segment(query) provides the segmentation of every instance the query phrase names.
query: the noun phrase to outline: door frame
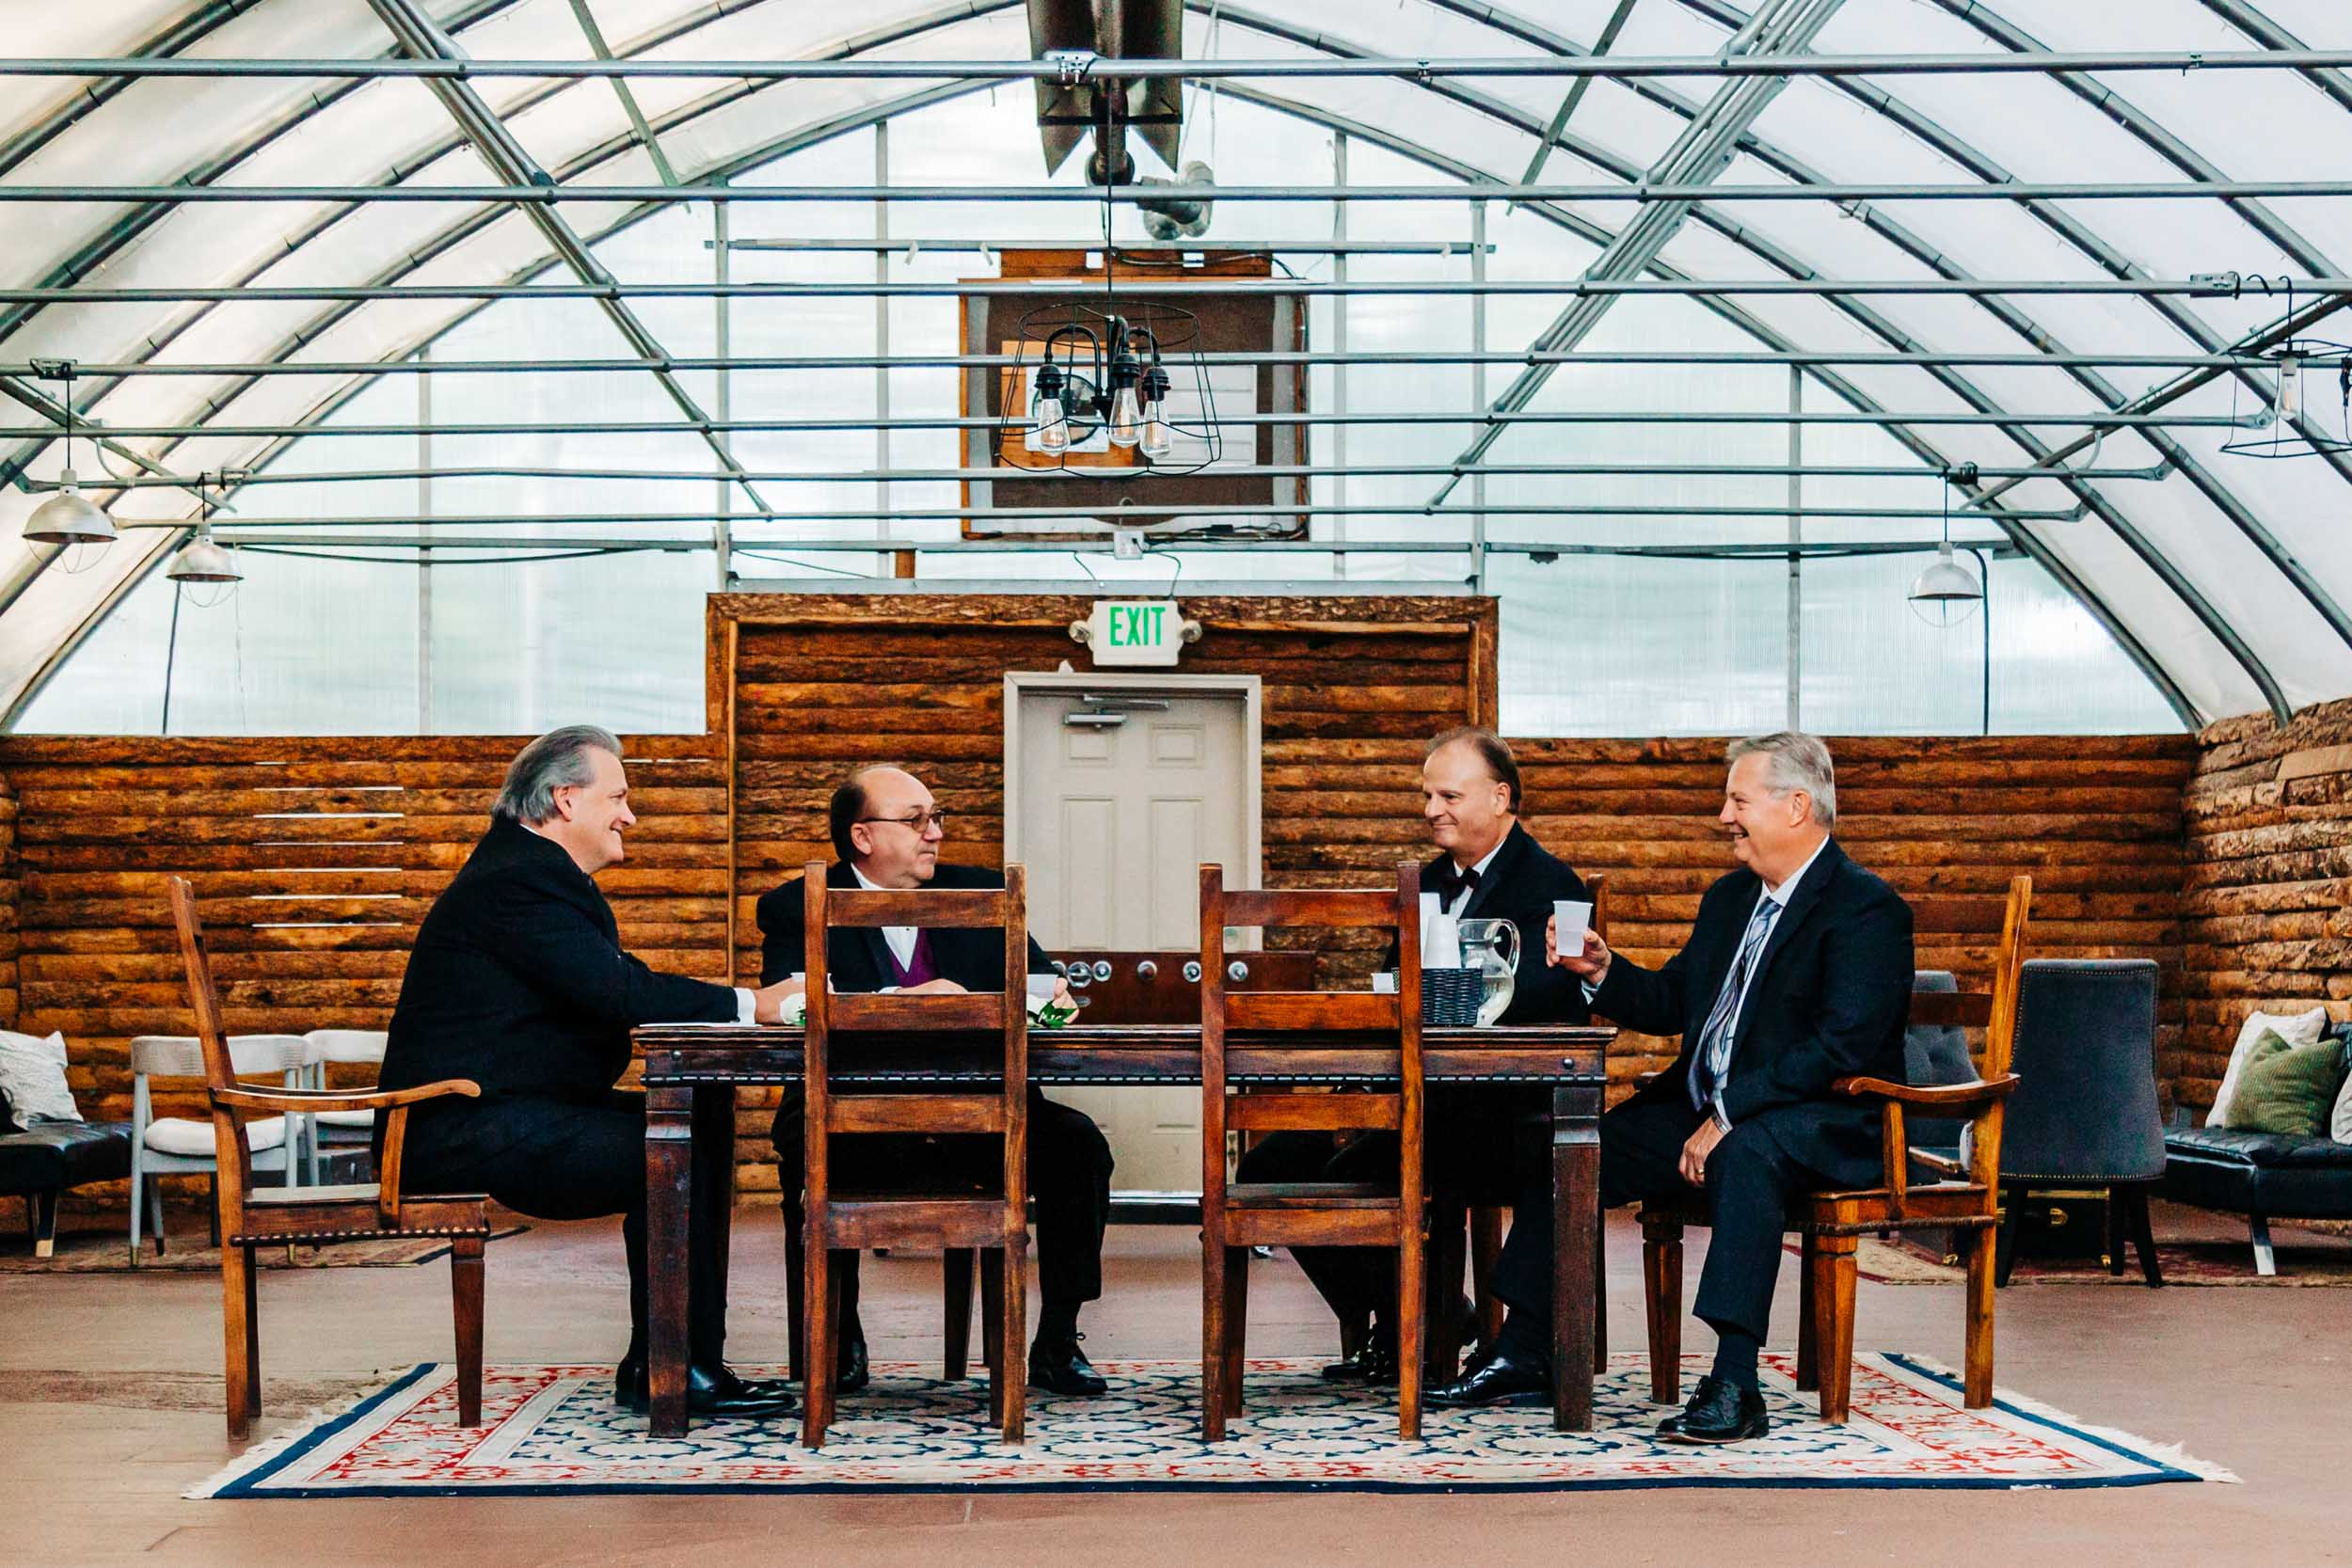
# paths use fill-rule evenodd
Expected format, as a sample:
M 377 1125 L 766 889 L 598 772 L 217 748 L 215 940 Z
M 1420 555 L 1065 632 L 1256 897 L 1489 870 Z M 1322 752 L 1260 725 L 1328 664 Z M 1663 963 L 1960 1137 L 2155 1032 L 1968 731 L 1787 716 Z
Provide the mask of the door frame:
M 1263 885 L 1262 777 L 1262 679 L 1256 674 L 1187 674 L 1150 672 L 1007 672 L 1004 676 L 1003 858 L 1009 863 L 1021 858 L 1020 766 L 1021 745 L 1021 698 L 1025 694 L 1115 692 L 1131 695 L 1210 696 L 1237 694 L 1243 699 L 1244 745 L 1242 886 L 1253 890 Z

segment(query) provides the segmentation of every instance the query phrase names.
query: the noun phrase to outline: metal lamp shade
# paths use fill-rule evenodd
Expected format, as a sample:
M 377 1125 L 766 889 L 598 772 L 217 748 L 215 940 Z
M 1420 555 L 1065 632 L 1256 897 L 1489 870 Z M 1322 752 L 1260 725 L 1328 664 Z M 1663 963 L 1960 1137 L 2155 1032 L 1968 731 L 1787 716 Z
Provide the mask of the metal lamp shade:
M 62 488 L 36 509 L 26 520 L 23 535 L 29 544 L 65 546 L 109 544 L 119 536 L 109 516 L 79 493 L 71 471 L 62 476 Z
M 227 549 L 214 542 L 209 535 L 199 535 L 181 550 L 167 568 L 167 577 L 172 580 L 186 583 L 235 583 L 243 579 Z
M 1940 546 L 1937 560 L 1921 572 L 1913 583 L 1908 597 L 1915 613 L 1931 625 L 1947 628 L 1967 618 L 1983 599 L 1983 587 L 1975 575 L 1956 562 L 1949 543 Z

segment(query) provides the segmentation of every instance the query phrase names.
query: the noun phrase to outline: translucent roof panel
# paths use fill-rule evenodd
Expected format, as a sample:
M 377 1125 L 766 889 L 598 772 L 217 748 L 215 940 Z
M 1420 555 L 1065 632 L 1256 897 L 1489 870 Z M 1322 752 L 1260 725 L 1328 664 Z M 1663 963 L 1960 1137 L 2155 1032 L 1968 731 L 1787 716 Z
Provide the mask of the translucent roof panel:
M 1313 497 L 1405 512 L 1316 523 L 1316 539 L 1617 547 L 1659 535 L 1730 548 L 1774 535 L 1784 475 L 1636 471 L 1803 464 L 1872 470 L 1804 480 L 1812 537 L 1863 546 L 1915 543 L 1948 488 L 2016 627 L 2049 641 L 1921 673 L 1954 646 L 1880 621 L 1908 556 L 1825 560 L 1813 622 L 1855 605 L 1854 637 L 1884 637 L 1928 726 L 2032 722 L 2037 662 L 2096 638 L 2184 721 L 2352 694 L 2352 552 L 2340 545 L 2352 456 L 2265 460 L 2236 451 L 2278 391 L 2267 349 L 2296 285 L 2352 271 L 2352 198 L 2329 195 L 1704 202 L 1684 210 L 1598 199 L 1486 211 L 1488 256 L 1300 252 L 1284 264 L 1306 280 L 1431 288 L 1314 300 L 1312 343 L 1359 354 L 1518 351 L 1565 325 L 1588 353 L 1752 353 L 1754 364 L 1586 364 L 1534 372 L 1530 409 L 1595 422 L 1515 423 L 1483 442 L 1481 411 L 1527 368 L 1516 362 L 1319 367 L 1312 395 L 1418 422 L 1314 432 L 1311 451 L 1366 467 L 1484 460 L 1522 469 L 1457 485 L 1443 515 L 1414 516 L 1430 475 L 1320 475 Z M 0 529 L 22 522 L 63 467 L 30 358 L 206 372 L 87 375 L 75 406 L 119 436 L 102 460 L 79 441 L 76 468 L 126 524 L 185 524 L 198 473 L 227 467 L 312 481 L 253 485 L 232 499 L 239 518 L 402 517 L 406 483 L 342 479 L 357 469 L 624 467 L 684 479 L 436 477 L 437 515 L 497 507 L 644 540 L 696 532 L 661 515 L 741 509 L 744 544 L 778 550 L 850 526 L 757 517 L 750 491 L 714 482 L 716 438 L 691 430 L 382 436 L 330 436 L 366 409 L 438 422 L 679 421 L 680 399 L 756 420 L 952 417 L 954 372 L 860 367 L 857 353 L 932 341 L 952 329 L 952 299 L 744 301 L 725 328 L 734 356 L 845 354 L 825 372 L 397 376 L 257 374 L 282 363 L 490 360 L 717 353 L 720 315 L 707 298 L 496 303 L 462 296 L 173 299 L 174 291 L 572 283 L 576 241 L 625 284 L 693 283 L 713 276 L 708 203 L 564 202 L 558 230 L 505 203 L 268 195 L 282 187 L 496 185 L 504 177 L 432 86 L 415 79 L 244 75 L 13 78 L 0 122 L 0 182 L 92 188 L 86 199 L 15 208 L 0 235 L 0 287 L 78 286 L 85 297 L 0 303 L 0 370 L 15 398 Z M 1704 178 L 1728 187 L 2352 180 L 2352 80 L 2340 71 L 2216 71 L 1797 77 L 1774 91 L 1709 77 L 1595 80 L 1544 166 L 1547 182 L 1638 182 L 1693 136 L 1730 152 Z M 960 65 L 1026 57 L 1023 8 L 1007 0 L 878 0 L 850 11 L 784 1 L 592 0 L 603 35 L 623 57 L 935 61 L 939 76 L 790 80 L 637 77 L 629 89 L 680 180 L 856 185 L 1044 182 L 1026 82 L 977 83 Z M 1200 1 L 1187 8 L 1186 55 L 1300 62 L 1363 55 L 1429 61 L 1413 75 L 1266 76 L 1188 87 L 1185 147 L 1225 183 L 1328 185 L 1342 137 L 1350 184 L 1509 183 L 1528 167 L 1569 79 L 1457 74 L 1449 61 L 1590 51 L 1612 0 L 1405 0 L 1371 9 L 1345 0 Z M 2331 0 L 1846 0 L 1814 40 L 1822 54 L 2352 48 L 2352 14 Z M 383 58 L 395 42 L 366 0 L 25 7 L 2 48 L 41 57 Z M 110 550 L 69 563 L 21 549 L 0 565 L 0 697 L 12 719 L 87 639 L 86 675 L 151 630 L 172 526 L 135 526 Z M 768 484 L 778 511 L 956 505 L 954 482 L 897 476 L 953 467 L 952 431 L 740 432 L 728 449 L 755 469 L 853 476 Z M 531 166 L 572 187 L 660 183 L 612 81 L 518 73 L 468 84 Z M 724 216 L 734 238 L 813 239 L 1073 240 L 1089 208 L 975 201 L 737 204 Z M 1776 593 L 1751 562 L 1599 556 L 1570 591 L 1538 566 L 1494 566 L 1488 579 L 1521 626 L 1569 592 L 1760 606 Z M 1470 205 L 1221 202 L 1209 240 L 1468 241 Z M 589 59 L 571 0 L 423 0 L 421 12 L 481 60 Z M 993 269 L 977 254 L 736 251 L 732 277 L 787 282 L 951 281 Z M 1634 8 L 1615 55 L 1713 54 L 1764 0 L 1658 0 Z M 597 607 L 632 571 L 602 560 L 537 573 L 484 565 L 468 577 L 481 614 L 521 612 L 533 589 Z M 1462 577 L 1461 557 L 1406 553 L 1222 560 L 1219 575 Z M 1864 728 L 1885 709 L 1868 669 L 1839 673 L 1826 652 L 1805 656 L 1804 700 Z M 375 567 L 279 563 L 252 579 L 297 607 Z M 1572 287 L 1619 236 L 1620 276 L 1687 293 L 1580 304 Z M 673 553 L 638 575 L 688 600 L 717 562 Z M 103 186 L 243 186 L 257 199 L 136 201 Z M 1662 642 L 1628 641 L 1622 710 L 1640 711 Z M 2332 371 L 2305 376 L 2313 431 L 2345 432 Z M 1942 476 L 1973 462 L 1998 499 L 1979 509 Z M 2268 279 L 2238 295 L 2181 288 L 2195 274 Z M 411 628 L 384 631 L 386 658 L 432 661 Z M 1790 357 L 1811 355 L 1796 396 L 1815 423 L 1786 423 Z M 451 690 L 434 714 L 495 715 L 495 701 Z M 924 570 L 970 576 L 987 562 L 934 552 Z M 1561 290 L 1466 296 L 1477 278 Z M 1756 651 L 1736 639 L 1692 654 L 1734 664 Z M 2352 341 L 2344 313 L 2304 332 Z M 946 544 L 953 519 L 905 524 Z M 2146 710 L 2120 686 L 2104 713 Z

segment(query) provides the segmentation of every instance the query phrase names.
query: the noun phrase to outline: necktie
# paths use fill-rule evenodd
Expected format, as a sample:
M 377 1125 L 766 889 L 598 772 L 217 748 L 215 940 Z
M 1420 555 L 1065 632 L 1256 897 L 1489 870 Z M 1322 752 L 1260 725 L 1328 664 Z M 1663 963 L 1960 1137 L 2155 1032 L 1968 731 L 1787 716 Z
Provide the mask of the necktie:
M 1474 892 L 1481 880 L 1481 873 L 1476 867 L 1458 869 L 1449 858 L 1439 868 L 1438 873 L 1440 885 L 1441 904 L 1450 905 L 1464 895 L 1466 890 Z
M 1701 1031 L 1689 1075 L 1692 1106 L 1703 1113 L 1708 1111 L 1719 1085 L 1727 1072 L 1732 1046 L 1732 1024 L 1756 960 L 1782 906 L 1770 897 L 1761 898 L 1747 927 L 1740 948 Z

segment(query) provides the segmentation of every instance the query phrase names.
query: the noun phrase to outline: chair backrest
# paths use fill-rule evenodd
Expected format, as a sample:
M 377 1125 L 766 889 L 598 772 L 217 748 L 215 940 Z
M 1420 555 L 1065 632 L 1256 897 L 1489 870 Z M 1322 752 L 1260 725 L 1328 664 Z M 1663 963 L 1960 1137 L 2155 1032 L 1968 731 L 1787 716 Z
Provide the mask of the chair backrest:
M 2154 1180 L 2166 1169 L 2165 1139 L 2157 1101 L 2154 1059 L 2158 968 L 2151 959 L 2034 959 L 2024 963 L 2018 989 L 2013 1068 L 2022 1082 L 2009 1104 L 1999 1162 L 2003 1178 L 2127 1180 Z
M 1592 904 L 1592 909 L 1588 921 L 1589 927 L 1606 942 L 1609 935 L 1611 912 L 1611 878 L 1607 872 L 1596 872 L 1582 878 Z
M 846 1130 L 829 1123 L 830 1046 L 835 1033 L 911 1034 L 994 1030 L 1002 1033 L 1001 1104 L 995 1123 L 1005 1131 L 1005 1192 L 1009 1205 L 1025 1203 L 1025 1155 L 1027 1019 L 1025 989 L 1028 950 L 1025 865 L 1008 863 L 1002 890 L 835 890 L 825 886 L 826 864 L 812 861 L 805 865 L 805 950 L 806 1014 L 803 1071 L 809 1202 L 825 1201 L 828 1132 Z M 834 927 L 1002 929 L 1004 942 L 1004 990 L 953 994 L 833 993 L 828 987 L 828 936 Z M 973 1130 L 944 1125 L 938 1131 Z
M 309 1038 L 300 1035 L 257 1034 L 227 1037 L 226 1044 L 232 1076 L 239 1078 L 293 1072 L 319 1059 Z M 130 1066 L 134 1075 L 154 1078 L 207 1078 L 203 1043 L 198 1036 L 134 1036 L 129 1046 Z
M 234 1111 L 220 1101 L 219 1096 L 235 1088 L 238 1069 L 226 1033 L 218 992 L 210 968 L 209 954 L 190 881 L 172 876 L 167 883 L 188 984 L 215 1135 L 217 1196 L 224 1237 L 238 1224 L 251 1182 L 251 1152 Z M 294 1042 L 293 1067 L 305 1066 L 310 1047 L 299 1037 L 280 1037 Z
M 1998 933 L 1987 991 L 1960 991 L 1956 984 L 1919 984 L 1915 974 L 1910 1031 L 1930 1031 L 1961 1023 L 1984 1025 L 1983 1074 L 1990 1079 L 2008 1072 L 2014 1032 L 2017 976 L 2026 953 L 2031 908 L 2032 878 L 2022 874 L 2011 878 L 2005 898 L 1936 895 L 1909 899 L 1917 936 L 1974 940 Z M 1906 1053 L 1915 1083 L 1926 1082 L 1917 1077 L 1913 1042 L 1933 1037 L 1907 1032 Z M 1920 1000 L 1958 994 L 1959 1006 L 1939 1007 Z M 1947 973 L 1921 970 L 1916 975 Z
M 1399 1081 L 1398 1130 L 1408 1148 L 1419 1148 L 1422 1130 L 1422 974 L 1420 960 L 1420 867 L 1413 862 L 1400 863 L 1392 891 L 1226 890 L 1222 866 L 1212 863 L 1200 867 L 1201 1034 L 1204 1201 L 1219 1202 L 1224 1189 L 1227 1067 L 1226 1042 L 1229 1030 L 1377 1032 L 1397 1041 Z M 1396 992 L 1232 991 L 1227 985 L 1225 934 L 1228 928 L 1311 927 L 1387 930 L 1394 939 L 1398 961 Z M 1418 1174 L 1419 1161 L 1406 1160 L 1407 1176 Z M 1418 1205 L 1419 1192 L 1405 1193 L 1408 1205 Z
M 380 1064 L 385 1057 L 389 1037 L 387 1031 L 342 1029 L 315 1029 L 304 1036 L 315 1053 L 314 1061 L 342 1064 Z

